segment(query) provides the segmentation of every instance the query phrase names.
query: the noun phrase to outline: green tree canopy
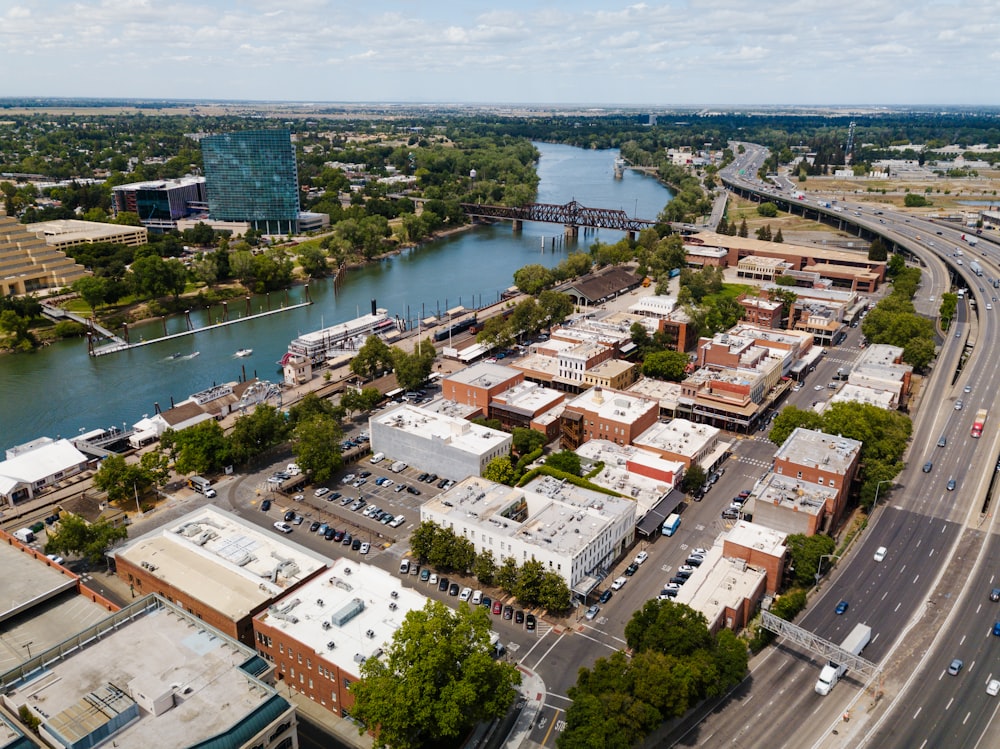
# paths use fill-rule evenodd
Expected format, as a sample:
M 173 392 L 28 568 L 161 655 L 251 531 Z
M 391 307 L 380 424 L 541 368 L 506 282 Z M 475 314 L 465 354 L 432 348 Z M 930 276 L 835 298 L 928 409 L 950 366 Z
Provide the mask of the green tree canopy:
M 285 441 L 290 436 L 290 428 L 280 411 L 271 405 L 262 403 L 257 405 L 253 411 L 236 419 L 229 437 L 230 455 L 235 462 L 245 464 L 268 449 Z
M 230 446 L 220 424 L 214 420 L 208 420 L 179 431 L 169 429 L 161 436 L 160 449 L 166 451 L 174 462 L 176 470 L 180 473 L 211 473 L 220 471 L 230 460 Z
M 315 483 L 327 482 L 343 464 L 339 445 L 343 435 L 343 431 L 338 420 L 330 416 L 317 414 L 296 424 L 293 435 L 293 449 L 298 463 L 302 470 L 308 472 Z
M 102 561 L 106 552 L 118 542 L 127 538 L 127 528 L 123 526 L 113 526 L 106 519 L 90 524 L 78 516 L 64 512 L 61 518 L 58 528 L 54 533 L 50 532 L 45 547 L 45 553 L 69 556 L 84 556 L 92 565 Z
M 825 555 L 831 555 L 835 548 L 835 541 L 828 536 L 818 534 L 810 536 L 802 534 L 792 534 L 787 537 L 786 545 L 791 561 L 794 583 L 800 587 L 808 588 L 815 584 L 815 578 L 820 558 Z M 833 560 L 825 560 L 824 571 L 828 571 L 832 565 Z
M 376 746 L 390 746 L 397 749 L 438 746 L 456 739 L 477 722 L 501 717 L 514 701 L 521 676 L 514 665 L 493 659 L 489 642 L 491 621 L 484 609 L 461 604 L 456 612 L 440 602 L 431 600 L 422 609 L 409 611 L 382 658 L 370 657 L 361 667 L 361 678 L 349 686 L 355 700 L 351 715 L 360 722 L 359 733 L 364 733 L 367 726 L 374 730 Z
M 688 361 L 687 355 L 682 352 L 670 350 L 664 350 L 647 354 L 642 365 L 643 375 L 652 378 L 677 382 L 683 381 Z
M 490 461 L 485 468 L 482 474 L 483 478 L 500 483 L 511 485 L 517 480 L 517 474 L 509 456 L 500 456 Z
M 579 455 L 572 451 L 568 450 L 564 450 L 547 457 L 545 461 L 546 465 L 554 469 L 576 476 L 581 476 L 581 463 Z

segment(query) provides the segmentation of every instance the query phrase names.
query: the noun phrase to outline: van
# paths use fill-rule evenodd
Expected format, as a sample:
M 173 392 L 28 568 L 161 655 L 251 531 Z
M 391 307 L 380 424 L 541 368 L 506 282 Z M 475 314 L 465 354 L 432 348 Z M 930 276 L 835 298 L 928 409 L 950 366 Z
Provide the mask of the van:
M 407 468 L 407 463 L 400 461 L 396 461 L 390 466 L 390 470 L 395 473 L 399 473 Z
M 18 540 L 26 544 L 33 542 L 35 539 L 35 534 L 31 529 L 26 527 L 15 531 L 12 535 Z
M 377 464 L 384 460 L 385 456 L 383 452 L 378 452 L 373 455 L 370 459 L 370 464 Z
M 405 559 L 400 562 L 399 570 L 400 574 L 405 575 L 409 573 L 410 565 L 410 560 Z

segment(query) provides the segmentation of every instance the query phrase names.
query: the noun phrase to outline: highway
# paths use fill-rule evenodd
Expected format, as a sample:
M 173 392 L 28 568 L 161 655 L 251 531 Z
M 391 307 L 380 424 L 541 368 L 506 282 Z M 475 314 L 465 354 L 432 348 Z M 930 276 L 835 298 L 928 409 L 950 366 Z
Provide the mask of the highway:
M 829 640 L 840 641 L 859 620 L 873 627 L 873 639 L 863 655 L 885 667 L 884 680 L 867 694 L 849 677 L 827 697 L 816 695 L 812 688 L 822 664 L 803 651 L 782 644 L 765 654 L 745 683 L 721 704 L 712 705 L 677 728 L 663 746 L 716 746 L 724 743 L 747 747 L 857 746 L 894 747 L 992 747 L 988 727 L 1000 703 L 984 691 L 989 676 L 1000 676 L 1000 638 L 991 637 L 992 622 L 1000 618 L 1000 605 L 987 600 L 1000 550 L 990 515 L 979 514 L 995 473 L 998 430 L 993 426 L 998 416 L 992 366 L 984 363 L 998 344 L 999 324 L 985 306 L 996 292 L 986 279 L 1000 277 L 996 247 L 982 240 L 974 251 L 985 273 L 980 279 L 967 270 L 972 250 L 959 236 L 964 232 L 894 210 L 840 200 L 838 215 L 904 246 L 924 262 L 925 277 L 915 304 L 920 312 L 933 314 L 951 282 L 944 260 L 976 299 L 978 318 L 961 304 L 959 321 L 942 340 L 934 370 L 917 399 L 913 437 L 905 469 L 893 487 L 882 487 L 884 501 L 861 538 L 796 622 Z M 722 175 L 730 181 L 787 203 L 788 197 L 755 179 L 767 151 L 747 143 L 746 150 Z M 992 417 L 981 440 L 969 437 L 972 416 L 979 407 L 990 408 Z M 943 673 L 953 657 L 963 658 L 966 668 L 955 678 Z M 823 365 L 831 368 L 844 349 L 833 349 Z M 833 613 L 837 601 L 851 602 L 843 617 Z M 890 550 L 882 563 L 872 558 L 879 545 Z M 851 711 L 854 731 L 846 731 L 845 711 Z M 956 250 L 962 248 L 966 263 L 957 265 Z M 934 463 L 929 474 L 921 469 L 928 459 Z M 954 492 L 946 488 L 950 478 L 957 482 Z M 946 436 L 945 447 L 936 447 L 941 434 Z

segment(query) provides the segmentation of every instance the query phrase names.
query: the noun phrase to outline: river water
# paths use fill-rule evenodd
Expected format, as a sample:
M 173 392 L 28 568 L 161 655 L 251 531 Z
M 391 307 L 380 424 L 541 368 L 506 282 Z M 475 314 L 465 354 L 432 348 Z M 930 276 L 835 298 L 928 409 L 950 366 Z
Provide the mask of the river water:
M 585 250 L 596 240 L 614 244 L 622 234 L 609 231 L 582 234 L 576 246 L 562 241 L 562 225 L 525 223 L 521 234 L 514 234 L 509 223 L 481 227 L 429 243 L 349 273 L 335 293 L 332 281 L 313 281 L 310 285 L 311 306 L 97 358 L 89 357 L 83 340 L 60 341 L 34 354 L 0 356 L 0 448 L 4 449 L 43 436 L 72 438 L 84 430 L 129 426 L 159 405 L 164 409 L 213 384 L 235 380 L 243 375 L 279 380 L 276 363 L 294 337 L 369 312 L 372 299 L 395 316 L 414 321 L 459 305 L 474 307 L 496 302 L 501 291 L 512 285 L 514 271 L 531 262 L 554 267 L 572 250 Z M 585 206 L 624 210 L 631 216 L 654 220 L 672 195 L 653 178 L 629 170 L 617 181 L 612 173 L 617 150 L 587 150 L 561 145 L 535 143 L 540 152 L 538 202 L 562 204 L 574 199 Z M 270 295 L 270 309 L 304 300 L 302 286 Z M 162 335 L 161 323 L 132 328 L 131 339 Z M 244 313 L 246 303 L 236 300 L 229 303 L 230 319 Z M 168 332 L 184 330 L 185 322 L 181 316 L 167 321 Z M 191 313 L 195 328 L 208 323 L 207 313 Z M 255 297 L 250 311 L 266 309 L 269 301 Z M 240 348 L 253 348 L 252 356 L 240 359 L 233 355 Z M 211 313 L 216 322 L 222 315 L 217 309 Z

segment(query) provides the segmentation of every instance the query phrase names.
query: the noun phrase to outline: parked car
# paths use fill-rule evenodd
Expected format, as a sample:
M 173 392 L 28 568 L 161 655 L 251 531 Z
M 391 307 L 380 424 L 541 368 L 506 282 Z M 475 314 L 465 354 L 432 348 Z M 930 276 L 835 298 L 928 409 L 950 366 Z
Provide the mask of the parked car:
M 329 493 L 330 493 L 330 489 L 326 487 L 320 487 L 315 490 L 314 495 L 317 497 L 322 497 Z
M 634 575 L 638 571 L 639 567 L 637 563 L 634 562 L 628 566 L 624 572 L 625 576 L 630 576 Z
M 600 607 L 596 604 L 590 606 L 587 610 L 584 617 L 588 620 L 592 620 L 596 617 L 600 610 Z
M 324 534 L 323 533 L 325 540 L 330 541 L 336 541 L 337 534 L 342 532 L 332 527 L 328 527 Z
M 448 594 L 451 596 L 458 596 L 460 591 L 460 587 L 458 583 L 452 583 L 449 587 Z
M 461 601 L 469 601 L 472 595 L 472 589 L 467 586 L 462 589 L 458 599 Z
M 525 623 L 525 627 L 527 631 L 534 631 L 536 628 L 536 617 L 532 614 L 528 613 L 530 614 L 526 614 Z
M 273 527 L 279 531 L 287 534 L 292 532 L 292 527 L 288 523 L 281 521 L 273 523 Z
M 515 623 L 521 625 L 524 621 L 524 610 L 517 610 L 514 615 L 514 619 Z
M 296 516 L 295 511 L 289 510 L 284 513 L 284 521 L 288 522 L 294 520 Z
M 508 620 L 512 619 L 514 610 L 512 605 L 507 605 L 503 607 L 502 616 L 503 614 L 503 619 Z
M 354 551 L 359 551 L 364 544 L 360 539 L 356 538 L 352 541 L 351 548 Z
M 644 563 L 648 558 L 648 553 L 645 551 L 640 551 L 634 559 L 634 563 L 640 565 Z
M 624 587 L 627 582 L 627 577 L 619 576 L 621 577 L 616 578 L 611 585 L 611 589 L 617 591 Z
M 492 615 L 500 615 L 502 612 L 502 601 L 494 601 L 492 607 Z
M 320 522 L 318 521 L 313 521 L 310 526 L 309 531 L 312 532 L 316 532 L 320 526 Z
M 443 577 L 439 579 L 438 586 L 438 591 L 446 591 L 448 588 L 450 583 L 449 578 Z
M 362 542 L 360 546 L 359 552 L 364 555 L 368 553 L 370 549 L 370 544 L 367 542 Z
M 601 604 L 605 604 L 611 599 L 613 595 L 613 591 L 610 589 L 605 589 L 601 594 L 598 600 Z
M 429 581 L 430 573 L 429 569 L 425 568 L 426 569 L 421 570 L 419 578 L 421 582 L 425 582 Z
M 481 600 L 481 605 L 488 611 L 490 611 L 492 607 L 492 599 L 488 596 L 484 595 Z
M 261 502 L 260 509 L 265 512 L 269 511 L 271 507 L 272 503 L 270 499 L 266 499 Z

